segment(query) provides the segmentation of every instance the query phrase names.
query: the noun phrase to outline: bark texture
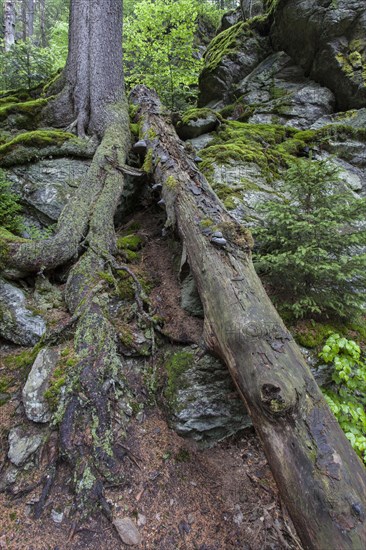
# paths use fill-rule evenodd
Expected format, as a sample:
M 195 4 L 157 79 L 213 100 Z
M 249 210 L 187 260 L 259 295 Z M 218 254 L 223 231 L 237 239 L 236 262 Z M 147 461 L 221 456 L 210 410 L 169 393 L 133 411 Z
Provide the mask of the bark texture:
M 33 36 L 34 28 L 34 20 L 35 0 L 22 0 L 22 36 L 24 40 Z
M 90 134 L 96 134 L 101 137 L 109 123 L 108 113 L 104 106 L 121 100 L 123 87 L 122 48 L 122 3 L 117 0 L 103 0 L 99 2 L 90 2 L 90 0 L 73 0 L 70 7 L 69 40 L 69 53 L 64 77 L 66 84 L 62 93 L 52 105 L 53 117 L 60 126 L 70 121 L 75 125 L 79 136 L 85 136 L 86 132 Z
M 139 107 L 138 116 L 151 158 L 154 179 L 163 184 L 162 194 L 167 210 L 167 226 L 177 227 L 184 244 L 186 256 L 196 281 L 204 308 L 205 320 L 205 337 L 208 347 L 220 355 L 226 363 L 252 417 L 253 422 L 262 442 L 271 468 L 279 489 L 305 547 L 314 550 L 329 548 L 360 550 L 364 548 L 366 537 L 366 471 L 330 411 L 299 349 L 268 298 L 252 265 L 250 248 L 251 240 L 249 232 L 230 217 L 192 160 L 186 156 L 184 149 L 173 128 L 161 115 L 161 107 L 156 94 L 141 85 L 132 92 L 131 100 Z M 218 231 L 223 233 L 222 239 L 206 230 L 208 217 Z
M 15 42 L 15 0 L 5 0 L 4 5 L 4 43 L 5 51 L 9 51 L 11 47 Z

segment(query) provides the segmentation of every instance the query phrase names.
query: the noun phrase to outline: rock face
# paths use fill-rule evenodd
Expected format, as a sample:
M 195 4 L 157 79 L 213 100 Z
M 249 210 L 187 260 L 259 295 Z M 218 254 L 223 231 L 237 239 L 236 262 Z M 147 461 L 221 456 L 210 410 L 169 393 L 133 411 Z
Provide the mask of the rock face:
M 39 219 L 48 223 L 57 221 L 62 210 L 68 201 L 72 196 L 80 181 L 87 171 L 90 163 L 87 161 L 78 160 L 70 158 L 61 158 L 57 159 L 49 159 L 21 166 L 16 166 L 8 174 L 8 179 L 13 182 L 12 188 L 20 195 L 22 202 L 31 213 L 36 213 Z
M 333 93 L 328 89 L 305 77 L 301 68 L 293 63 L 290 57 L 285 52 L 277 52 L 269 56 L 263 61 L 248 75 L 238 85 L 235 92 L 236 97 L 241 97 L 241 102 L 252 107 L 248 122 L 257 123 L 274 123 L 287 125 L 301 129 L 308 127 L 320 118 L 333 112 L 335 101 Z
M 171 423 L 177 433 L 183 436 L 192 438 L 205 446 L 209 446 L 222 439 L 252 424 L 239 397 L 226 367 L 218 360 L 207 354 L 196 363 L 192 351 L 189 347 L 186 350 L 177 354 L 170 359 L 170 364 L 168 368 L 169 378 L 167 394 L 171 415 Z
M 304 70 L 311 78 L 332 90 L 337 100 L 337 109 L 342 110 L 364 107 L 366 102 L 366 15 L 364 2 L 360 0 L 339 0 L 335 1 L 325 0 L 280 0 L 277 7 L 271 33 L 272 43 L 276 49 L 286 51 Z
M 22 396 L 26 415 L 30 421 L 43 423 L 48 422 L 51 418 L 51 412 L 47 401 L 43 395 L 48 386 L 49 379 L 60 357 L 59 352 L 46 348 L 40 351 L 35 361 L 29 374 L 25 385 L 23 389 Z
M 200 95 L 199 100 L 199 106 L 207 105 L 212 106 L 223 105 L 231 99 L 232 87 L 246 76 L 264 59 L 270 54 L 269 38 L 260 34 L 247 23 L 240 22 L 220 33 L 210 44 L 205 54 L 205 66 L 199 78 Z
M 25 346 L 32 346 L 36 344 L 44 333 L 46 329 L 45 321 L 39 315 L 35 315 L 26 307 L 26 298 L 23 291 L 11 284 L 0 279 L 0 335 L 5 338 L 17 344 Z

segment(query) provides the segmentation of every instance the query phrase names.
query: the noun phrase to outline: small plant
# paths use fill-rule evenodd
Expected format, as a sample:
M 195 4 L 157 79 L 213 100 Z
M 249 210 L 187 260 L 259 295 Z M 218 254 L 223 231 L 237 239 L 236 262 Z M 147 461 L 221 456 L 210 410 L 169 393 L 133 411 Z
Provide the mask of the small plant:
M 19 197 L 11 191 L 10 186 L 11 184 L 6 179 L 4 171 L 0 169 L 0 226 L 16 234 L 20 232 L 22 228 L 22 218 L 18 213 L 23 209 L 19 203 Z
M 353 448 L 366 464 L 366 414 L 365 410 L 366 402 L 366 364 L 361 358 L 361 350 L 357 343 L 341 336 L 334 332 L 328 338 L 319 356 L 324 362 L 333 364 L 334 368 L 332 379 L 333 383 L 330 389 L 323 390 L 325 398 L 328 404 Z
M 310 159 L 293 159 L 286 173 L 283 189 L 284 195 L 282 199 L 269 200 L 262 205 L 263 223 L 255 232 L 257 251 L 254 259 L 257 270 L 269 288 L 273 290 L 272 297 L 281 312 L 291 318 L 318 316 L 348 319 L 361 313 L 365 304 L 366 274 L 366 255 L 363 248 L 366 244 L 366 199 L 356 197 L 342 188 L 338 169 L 328 161 L 318 161 Z

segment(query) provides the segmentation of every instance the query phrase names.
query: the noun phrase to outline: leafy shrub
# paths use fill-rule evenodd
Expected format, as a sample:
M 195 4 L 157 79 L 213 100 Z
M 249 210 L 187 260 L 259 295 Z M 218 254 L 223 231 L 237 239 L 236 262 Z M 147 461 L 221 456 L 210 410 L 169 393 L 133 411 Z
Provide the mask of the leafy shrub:
M 272 298 L 281 312 L 290 317 L 301 318 L 316 315 L 336 317 L 346 319 L 361 312 L 364 307 L 366 283 L 366 254 L 362 251 L 366 244 L 366 199 L 356 197 L 351 193 L 343 189 L 337 168 L 331 162 L 306 159 L 297 159 L 292 161 L 286 173 L 283 190 L 285 195 L 282 199 L 271 200 L 263 204 L 261 208 L 264 218 L 262 226 L 253 232 L 258 242 L 257 252 L 254 258 L 256 269 L 273 292 Z
M 334 371 L 332 375 L 333 385 L 331 389 L 324 390 L 325 398 L 329 406 L 356 452 L 361 456 L 366 464 L 366 414 L 365 410 L 366 402 L 366 364 L 361 358 L 361 351 L 356 342 L 342 337 L 334 332 L 328 338 L 319 356 L 323 361 L 334 364 Z
M 10 188 L 10 184 L 6 179 L 4 171 L 0 169 L 0 226 L 14 233 L 19 233 L 22 228 L 22 217 L 18 214 L 22 209 L 20 205 L 18 196 L 11 192 Z
M 124 25 L 124 52 L 126 83 L 132 87 L 137 84 L 143 83 L 150 87 L 155 88 L 164 104 L 170 108 L 177 109 L 182 108 L 196 97 L 198 73 L 203 61 L 199 60 L 198 48 L 195 44 L 195 33 L 197 29 L 198 7 L 198 0 L 186 0 L 182 2 L 177 2 L 173 0 L 142 0 L 135 5 L 134 12 L 126 18 Z

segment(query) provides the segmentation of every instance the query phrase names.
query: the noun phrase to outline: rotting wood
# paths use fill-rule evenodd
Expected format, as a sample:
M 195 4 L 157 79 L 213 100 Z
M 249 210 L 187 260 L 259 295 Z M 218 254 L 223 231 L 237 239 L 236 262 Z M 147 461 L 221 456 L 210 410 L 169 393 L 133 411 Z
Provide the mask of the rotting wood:
M 161 114 L 161 106 L 156 93 L 143 86 L 133 89 L 130 100 L 138 107 L 137 118 L 152 161 L 152 173 L 156 183 L 162 183 L 162 196 L 167 212 L 167 227 L 177 228 L 185 247 L 189 263 L 197 284 L 205 313 L 205 340 L 209 348 L 219 354 L 228 366 L 235 383 L 250 413 L 257 432 L 261 439 L 272 471 L 281 494 L 305 548 L 315 550 L 324 550 L 331 547 L 339 550 L 364 549 L 366 537 L 366 471 L 330 411 L 299 349 L 267 296 L 255 271 L 251 259 L 251 244 L 249 232 L 230 217 L 192 160 L 187 156 L 183 145 L 172 127 Z M 211 230 L 207 228 L 207 218 L 212 222 Z

